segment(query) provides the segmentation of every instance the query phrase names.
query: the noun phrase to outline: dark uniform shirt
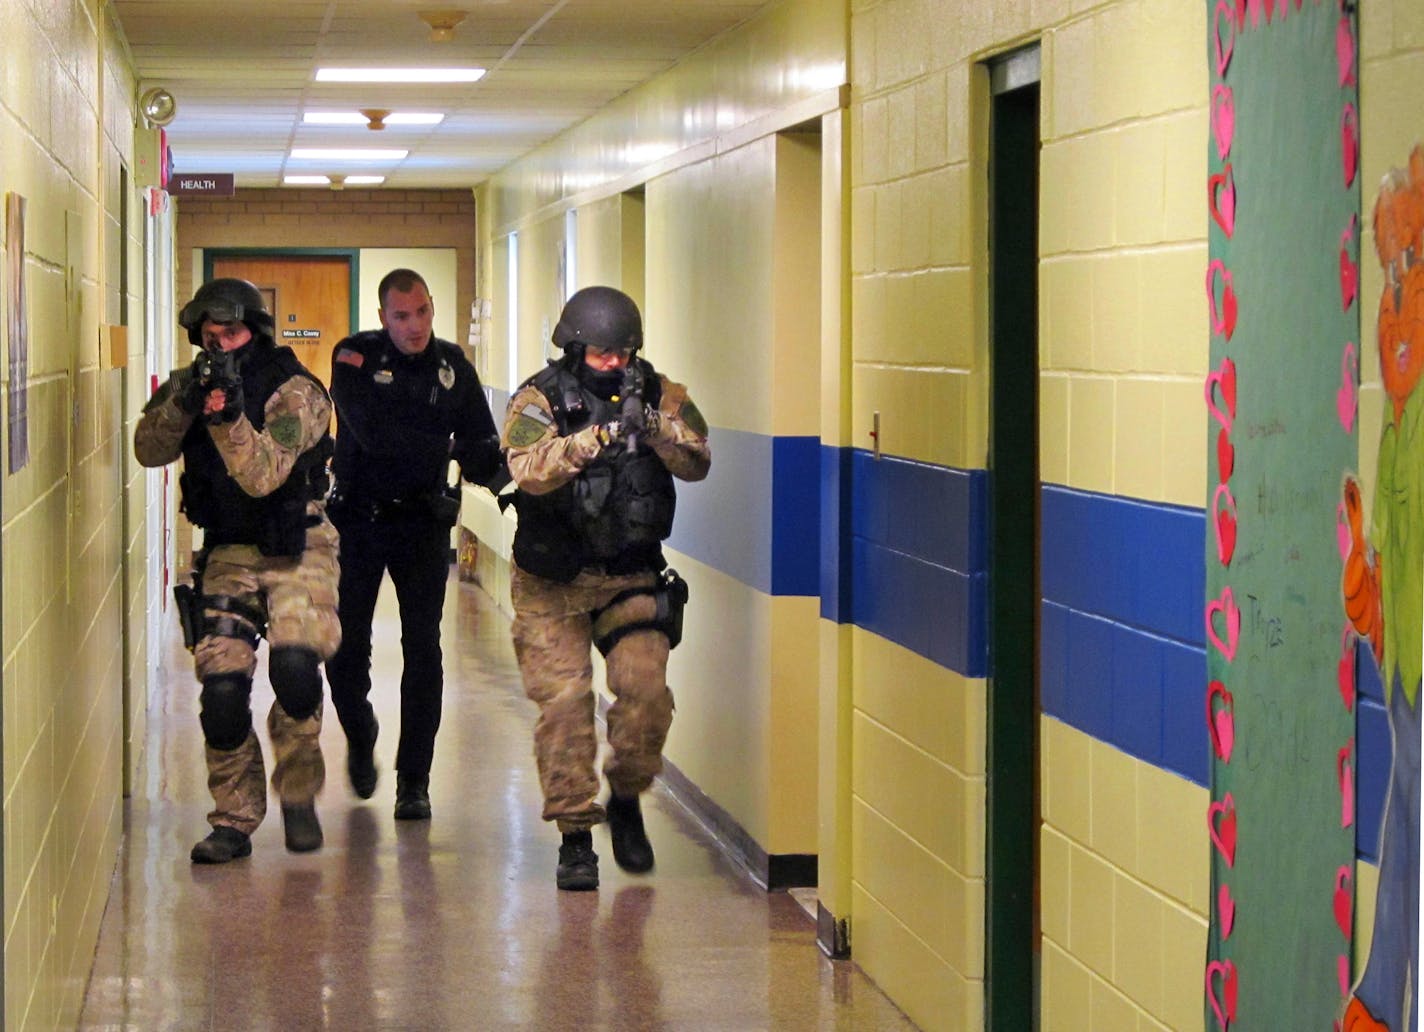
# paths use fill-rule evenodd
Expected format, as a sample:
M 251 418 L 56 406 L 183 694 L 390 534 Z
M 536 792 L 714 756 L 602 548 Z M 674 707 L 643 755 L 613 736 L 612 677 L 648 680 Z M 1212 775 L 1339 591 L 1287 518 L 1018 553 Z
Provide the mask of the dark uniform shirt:
M 484 484 L 500 467 L 497 432 L 475 370 L 457 345 L 434 337 L 419 355 L 402 354 L 384 330 L 358 333 L 339 342 L 333 354 L 331 394 L 337 408 L 338 424 L 333 468 L 338 490 L 347 499 L 381 502 L 410 500 L 445 486 L 449 458 L 458 460 L 465 479 Z

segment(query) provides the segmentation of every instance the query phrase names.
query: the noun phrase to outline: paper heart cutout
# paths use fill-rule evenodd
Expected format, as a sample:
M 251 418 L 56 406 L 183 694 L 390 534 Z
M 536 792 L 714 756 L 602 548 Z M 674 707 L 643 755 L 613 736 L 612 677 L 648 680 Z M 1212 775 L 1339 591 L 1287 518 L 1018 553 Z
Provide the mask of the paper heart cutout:
M 1337 976 L 1341 997 L 1349 996 L 1350 982 L 1350 959 L 1348 955 L 1343 954 L 1337 956 Z
M 1212 43 L 1218 77 L 1224 78 L 1232 58 L 1237 28 L 1237 20 L 1228 0 L 1218 0 L 1213 16 Z M 1222 31 L 1223 23 L 1229 32 L 1224 37 Z
M 1248 0 L 1247 7 L 1250 17 L 1252 28 L 1258 27 L 1264 10 L 1269 18 L 1269 9 L 1264 0 Z
M 1210 805 L 1208 813 L 1209 837 L 1229 867 L 1234 867 L 1234 859 L 1237 840 L 1237 815 L 1232 794 L 1228 792 L 1221 801 L 1214 802 Z
M 1228 662 L 1233 662 L 1239 639 L 1241 613 L 1234 600 L 1232 589 L 1228 586 L 1223 591 L 1222 596 L 1207 603 L 1205 614 L 1206 630 L 1208 638 Z M 1219 614 L 1225 620 L 1225 641 L 1218 635 L 1214 622 Z
M 1341 121 L 1342 161 L 1345 187 L 1352 186 L 1358 167 L 1358 117 L 1354 104 L 1347 101 L 1342 112 Z
M 1237 300 L 1234 290 L 1232 275 L 1219 258 L 1209 263 L 1206 278 L 1206 289 L 1210 305 L 1212 333 L 1223 335 L 1229 340 L 1233 335 L 1237 317 Z M 1216 294 L 1216 284 L 1219 276 L 1221 283 L 1221 300 L 1219 306 Z
M 1342 308 L 1347 311 L 1357 297 L 1359 277 L 1359 265 L 1353 260 L 1355 231 L 1357 216 L 1352 213 L 1349 224 L 1342 234 L 1339 258 Z
M 1336 50 L 1338 83 L 1340 87 L 1354 86 L 1356 81 L 1355 70 L 1355 42 L 1349 17 L 1345 16 L 1338 22 L 1336 33 Z
M 1222 229 L 1229 239 L 1234 235 L 1234 221 L 1236 201 L 1236 191 L 1232 166 L 1228 163 L 1221 172 L 1209 176 L 1208 185 L 1208 199 L 1209 211 L 1213 219 Z
M 1337 413 L 1343 429 L 1348 433 L 1352 431 L 1358 405 L 1357 399 L 1356 382 L 1358 371 L 1358 362 L 1355 356 L 1355 346 L 1353 342 L 1347 342 L 1342 357 L 1341 385 L 1337 390 Z
M 1214 138 L 1220 158 L 1224 161 L 1229 154 L 1234 140 L 1235 112 L 1234 105 L 1234 93 L 1231 87 L 1219 82 L 1213 87 L 1211 101 L 1211 125 Z
M 1354 739 L 1352 737 L 1348 744 L 1337 751 L 1337 776 L 1341 797 L 1341 828 L 1347 828 L 1353 825 L 1355 798 L 1353 757 L 1352 756 Z
M 1211 414 L 1224 429 L 1231 430 L 1236 412 L 1237 381 L 1235 362 L 1227 356 L 1222 362 L 1219 368 L 1210 372 L 1206 378 L 1204 389 L 1206 404 Z M 1218 406 L 1216 402 L 1216 395 L 1219 390 L 1222 404 Z
M 1234 460 L 1235 450 L 1226 428 L 1219 429 L 1217 440 L 1217 457 L 1220 483 L 1226 483 L 1230 479 L 1234 471 Z
M 1218 891 L 1218 919 L 1222 941 L 1229 939 L 1234 927 L 1234 919 L 1236 911 L 1236 905 L 1228 884 L 1222 882 Z
M 1219 561 L 1224 566 L 1229 566 L 1233 556 L 1237 537 L 1237 508 L 1235 500 L 1226 483 L 1220 483 L 1213 495 L 1212 511 L 1215 517 L 1214 524 Z M 1226 505 L 1222 506 L 1223 497 Z
M 1209 735 L 1214 754 L 1225 763 L 1229 763 L 1234 746 L 1234 698 L 1220 681 L 1212 680 L 1209 685 L 1206 704 Z M 1216 702 L 1221 702 L 1221 707 L 1217 709 Z
M 1352 875 L 1349 866 L 1343 864 L 1337 869 L 1333 899 L 1333 909 L 1336 922 L 1347 942 L 1352 939 L 1352 892 L 1350 886 Z
M 1339 691 L 1347 712 L 1352 712 L 1356 693 L 1356 685 L 1355 662 L 1356 656 L 1355 641 L 1351 626 L 1347 624 L 1342 635 L 1342 650 L 1337 665 L 1337 682 Z
M 1225 1030 L 1235 1021 L 1238 990 L 1238 977 L 1236 968 L 1232 960 L 1211 961 L 1207 966 L 1205 978 L 1207 997 L 1221 1029 Z M 1219 987 L 1213 980 L 1219 976 L 1220 982 Z

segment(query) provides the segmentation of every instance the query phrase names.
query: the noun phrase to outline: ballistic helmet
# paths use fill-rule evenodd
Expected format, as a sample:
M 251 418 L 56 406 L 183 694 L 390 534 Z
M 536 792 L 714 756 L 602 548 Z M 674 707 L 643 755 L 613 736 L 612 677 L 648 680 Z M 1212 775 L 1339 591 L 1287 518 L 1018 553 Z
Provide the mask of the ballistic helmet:
M 275 324 L 272 315 L 266 310 L 265 301 L 259 289 L 248 281 L 236 278 L 218 278 L 203 284 L 179 313 L 179 322 L 188 332 L 190 343 L 201 346 L 201 329 L 204 322 L 210 320 L 221 323 L 242 322 L 258 337 L 271 337 Z
M 642 345 L 642 323 L 637 305 L 628 295 L 612 287 L 593 286 L 581 289 L 567 300 L 552 336 L 553 344 L 567 352 L 576 351 L 581 355 L 586 345 L 615 350 L 637 351 Z

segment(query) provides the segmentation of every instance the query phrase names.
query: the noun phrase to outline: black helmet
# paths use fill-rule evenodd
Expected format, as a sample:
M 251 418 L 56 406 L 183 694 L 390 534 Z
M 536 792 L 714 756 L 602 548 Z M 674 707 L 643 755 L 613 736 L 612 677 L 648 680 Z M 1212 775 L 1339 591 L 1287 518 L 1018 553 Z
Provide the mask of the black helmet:
M 580 289 L 566 301 L 552 336 L 553 344 L 567 351 L 576 350 L 581 354 L 586 344 L 608 349 L 636 351 L 642 346 L 642 326 L 638 306 L 628 295 L 612 287 L 594 286 Z
M 218 278 L 203 284 L 179 313 L 179 323 L 187 329 L 190 343 L 201 346 L 201 329 L 204 322 L 210 320 L 221 323 L 242 322 L 257 336 L 271 336 L 275 325 L 273 317 L 266 309 L 265 301 L 259 289 L 248 281 L 236 278 Z

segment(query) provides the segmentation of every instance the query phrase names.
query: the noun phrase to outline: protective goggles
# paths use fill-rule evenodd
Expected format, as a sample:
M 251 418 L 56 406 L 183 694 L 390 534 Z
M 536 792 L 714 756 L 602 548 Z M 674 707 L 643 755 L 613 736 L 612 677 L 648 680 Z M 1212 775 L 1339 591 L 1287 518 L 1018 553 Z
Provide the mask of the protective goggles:
M 600 360 L 616 356 L 626 359 L 631 359 L 638 349 L 634 347 L 610 347 L 589 343 L 584 348 L 586 356 L 591 356 Z
M 240 303 L 227 301 L 220 299 L 195 299 L 184 306 L 178 317 L 179 324 L 187 328 L 194 328 L 209 320 L 219 323 L 229 323 L 243 321 L 246 314 L 244 306 Z

